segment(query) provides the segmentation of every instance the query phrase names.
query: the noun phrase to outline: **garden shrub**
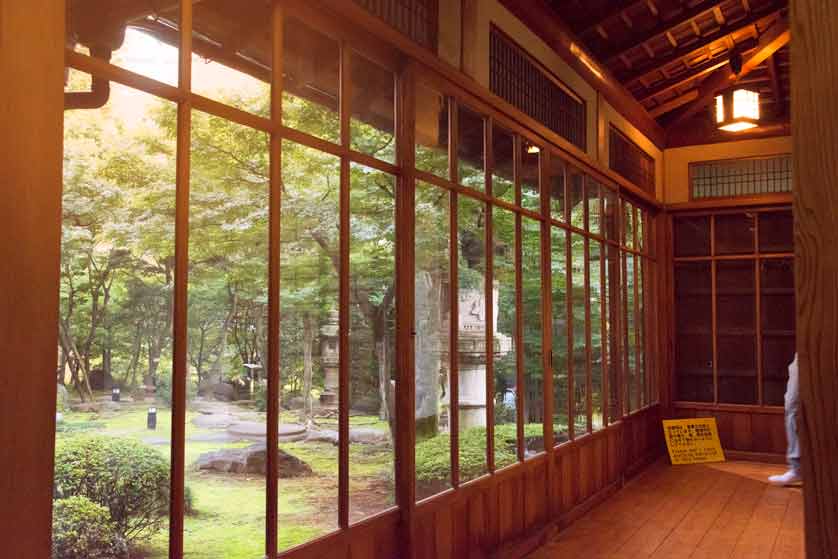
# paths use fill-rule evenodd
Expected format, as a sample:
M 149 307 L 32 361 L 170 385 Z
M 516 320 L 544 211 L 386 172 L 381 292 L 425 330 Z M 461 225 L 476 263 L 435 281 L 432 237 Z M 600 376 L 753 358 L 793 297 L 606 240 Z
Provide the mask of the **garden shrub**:
M 415 446 L 416 480 L 423 483 L 431 483 L 447 480 L 450 476 L 450 435 L 441 434 L 420 442 Z M 471 479 L 484 473 L 486 461 L 486 428 L 478 427 L 467 430 L 460 435 L 459 442 L 460 449 L 459 460 L 460 475 L 464 479 Z M 495 425 L 494 442 L 495 467 L 499 469 L 512 464 L 517 460 L 517 451 L 516 444 L 517 432 L 515 423 Z M 525 438 L 543 437 L 543 428 L 541 424 L 525 424 L 524 429 Z
M 54 501 L 53 514 L 52 559 L 121 559 L 127 557 L 127 546 L 125 540 L 118 535 L 107 508 L 94 502 L 83 496 L 75 496 Z
M 155 449 L 136 440 L 108 437 L 80 436 L 58 441 L 55 459 L 55 496 L 60 499 L 76 496 L 82 496 L 107 509 L 116 531 L 124 539 L 129 542 L 141 536 L 146 536 L 158 531 L 167 519 L 169 498 L 169 461 Z
M 170 374 L 162 374 L 158 376 L 155 388 L 155 398 L 171 409 L 172 404 L 172 382 Z M 190 380 L 188 380 L 186 384 L 187 392 L 187 401 L 193 401 L 197 395 L 198 389 L 196 383 Z

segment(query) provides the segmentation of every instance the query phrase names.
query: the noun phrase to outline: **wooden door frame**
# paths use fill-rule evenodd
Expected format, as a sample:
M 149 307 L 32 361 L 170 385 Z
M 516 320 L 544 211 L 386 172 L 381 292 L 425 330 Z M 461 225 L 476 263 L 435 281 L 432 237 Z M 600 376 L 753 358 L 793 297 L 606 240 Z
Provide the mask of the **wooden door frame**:
M 836 435 L 838 386 L 836 343 L 838 293 L 835 288 L 838 278 L 838 259 L 834 248 L 838 238 L 838 220 L 835 213 L 838 202 L 834 179 L 838 174 L 838 99 L 834 94 L 834 84 L 838 82 L 838 65 L 835 30 L 838 25 L 838 4 L 821 0 L 797 0 L 791 3 L 792 55 L 791 71 L 793 143 L 795 234 L 797 313 L 801 400 L 800 426 L 803 476 L 806 481 L 804 496 L 807 557 L 811 559 L 838 558 L 838 439 Z
M 42 559 L 50 556 L 52 477 L 54 450 L 61 222 L 64 43 L 65 13 L 64 0 L 32 0 L 28 2 L 0 2 L 0 67 L 9 78 L 4 84 L 0 106 L 0 164 L 4 201 L 0 208 L 0 286 L 0 351 L 6 364 L 0 375 L 0 448 L 3 458 L 0 470 L 0 536 L 4 556 L 26 559 Z

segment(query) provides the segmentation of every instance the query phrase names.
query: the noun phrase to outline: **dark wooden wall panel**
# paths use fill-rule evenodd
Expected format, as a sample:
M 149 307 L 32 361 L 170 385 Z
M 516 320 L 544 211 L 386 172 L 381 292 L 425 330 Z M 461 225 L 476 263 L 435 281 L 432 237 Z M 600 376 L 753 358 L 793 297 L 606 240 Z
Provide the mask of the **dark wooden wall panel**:
M 421 504 L 416 511 L 416 559 L 447 558 L 514 557 L 521 556 L 541 542 L 545 534 L 567 525 L 622 484 L 625 479 L 661 455 L 663 449 L 659 407 L 654 406 L 639 412 L 604 430 L 558 447 L 549 455 L 544 454 L 468 484 Z
M 683 407 L 676 404 L 674 415 L 677 418 L 712 417 L 716 419 L 721 445 L 727 451 L 733 451 L 733 458 L 749 458 L 776 461 L 781 461 L 786 449 L 784 417 L 781 410 L 768 411 L 744 407 L 740 410 L 729 408 L 718 410 L 709 405 L 705 408 L 697 407 Z M 738 453 L 749 453 L 751 456 Z

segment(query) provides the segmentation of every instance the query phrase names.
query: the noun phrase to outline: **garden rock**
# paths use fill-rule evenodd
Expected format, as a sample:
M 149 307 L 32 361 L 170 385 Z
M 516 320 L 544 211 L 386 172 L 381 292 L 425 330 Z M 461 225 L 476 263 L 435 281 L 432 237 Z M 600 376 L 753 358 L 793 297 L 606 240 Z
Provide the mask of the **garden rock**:
M 305 405 L 305 401 L 303 397 L 298 396 L 287 399 L 286 405 L 287 409 L 292 410 L 297 410 L 302 409 Z
M 99 412 L 100 410 L 99 405 L 95 402 L 82 402 L 71 405 L 71 410 L 78 412 Z
M 212 471 L 224 473 L 253 474 L 265 475 L 267 467 L 267 449 L 265 444 L 257 444 L 244 448 L 232 448 L 213 451 L 200 455 L 196 463 L 199 470 Z M 280 449 L 279 454 L 279 478 L 292 478 L 308 476 L 312 474 L 311 468 L 308 464 L 296 457 Z
M 207 396 L 223 402 L 231 402 L 236 399 L 236 389 L 232 385 L 225 382 L 220 382 L 203 387 L 199 393 L 203 396 Z
M 380 410 L 380 398 L 376 396 L 367 395 L 358 397 L 352 406 L 352 411 L 362 413 L 362 414 L 377 415 Z
M 67 410 L 69 405 L 70 399 L 69 393 L 64 385 L 57 384 L 57 410 L 62 412 Z
M 350 443 L 367 444 L 374 444 L 385 443 L 389 441 L 389 435 L 387 432 L 371 428 L 358 427 L 350 429 L 349 437 Z M 333 430 L 325 430 L 313 431 L 308 432 L 305 442 L 326 442 L 337 445 L 339 440 L 338 432 Z

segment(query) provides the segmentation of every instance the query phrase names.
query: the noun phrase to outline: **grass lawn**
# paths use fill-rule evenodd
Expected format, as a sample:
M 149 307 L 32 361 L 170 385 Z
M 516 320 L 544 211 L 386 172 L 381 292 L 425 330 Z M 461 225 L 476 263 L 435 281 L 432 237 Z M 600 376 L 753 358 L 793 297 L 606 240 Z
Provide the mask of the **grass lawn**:
M 224 442 L 188 440 L 193 437 L 221 434 L 224 430 L 195 427 L 192 421 L 199 413 L 187 411 L 186 484 L 192 493 L 196 512 L 185 519 L 184 550 L 186 558 L 231 559 L 254 559 L 264 556 L 266 479 L 258 475 L 224 474 L 197 470 L 191 466 L 202 453 L 226 448 L 241 448 L 255 443 L 247 440 Z M 309 464 L 314 476 L 279 480 L 280 490 L 279 547 L 286 550 L 337 529 L 338 447 L 327 442 L 281 443 L 280 447 Z M 148 402 L 123 403 L 121 409 L 114 411 L 64 413 L 57 437 L 71 437 L 77 434 L 103 435 L 136 439 L 152 446 L 168 456 L 170 451 L 171 410 L 159 405 L 157 409 L 157 430 L 147 430 L 146 421 Z M 393 504 L 393 454 L 390 446 L 352 443 L 350 447 L 350 502 L 353 520 L 383 510 Z M 160 559 L 168 558 L 168 531 L 164 529 L 139 545 L 131 558 Z M 390 428 L 376 416 L 357 415 L 350 418 L 351 426 L 385 431 Z M 242 408 L 248 420 L 265 421 L 265 414 Z M 324 429 L 337 429 L 337 420 L 322 419 L 317 422 Z M 282 412 L 281 422 L 296 422 L 296 413 Z

